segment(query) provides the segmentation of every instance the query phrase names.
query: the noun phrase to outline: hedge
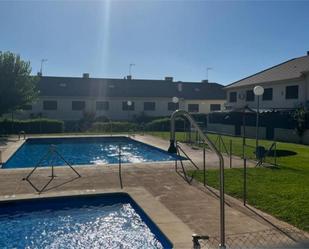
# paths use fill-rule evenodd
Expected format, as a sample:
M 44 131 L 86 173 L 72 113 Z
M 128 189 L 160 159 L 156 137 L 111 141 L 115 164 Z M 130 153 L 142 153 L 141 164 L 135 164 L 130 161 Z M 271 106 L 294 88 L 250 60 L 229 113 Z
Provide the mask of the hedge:
M 94 122 L 89 130 L 89 131 L 96 132 L 111 132 L 111 129 L 113 133 L 114 132 L 127 132 L 132 130 L 135 131 L 139 131 L 140 129 L 139 125 L 135 123 L 125 122 Z M 112 129 L 111 128 L 112 126 Z
M 170 118 L 164 118 L 160 119 L 157 119 L 150 122 L 145 125 L 145 130 L 150 131 L 170 131 Z M 184 131 L 185 128 L 188 129 L 188 121 L 186 120 L 180 119 L 176 119 L 175 124 L 175 130 L 178 131 Z
M 23 131 L 27 134 L 49 133 L 60 133 L 64 131 L 64 125 L 63 121 L 56 120 L 50 119 L 40 119 L 18 120 L 14 120 L 2 119 L 4 120 L 0 120 L 0 134 L 17 134 L 21 131 Z

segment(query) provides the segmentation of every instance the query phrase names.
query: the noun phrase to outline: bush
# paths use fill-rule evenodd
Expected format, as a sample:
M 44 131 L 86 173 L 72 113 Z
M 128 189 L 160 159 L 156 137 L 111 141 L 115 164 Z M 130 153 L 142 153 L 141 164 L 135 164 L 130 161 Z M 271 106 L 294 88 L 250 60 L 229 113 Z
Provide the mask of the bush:
M 25 131 L 26 134 L 51 133 L 60 133 L 64 131 L 64 125 L 63 121 L 48 119 L 40 119 L 18 120 L 13 120 L 3 119 L 5 120 L 0 120 L 0 133 L 5 134 L 17 134 L 21 131 Z
M 145 125 L 145 130 L 150 131 L 170 131 L 170 118 L 160 118 L 162 119 L 157 119 L 150 122 Z M 184 131 L 185 126 L 187 130 L 188 126 L 188 122 L 187 120 L 183 121 L 185 120 L 178 118 L 180 119 L 176 119 L 175 126 L 175 130 L 178 131 Z
M 138 131 L 140 128 L 138 124 L 127 122 L 94 122 L 89 130 L 89 131 L 96 132 L 111 132 L 111 125 L 112 127 L 112 132 L 127 132 L 132 130 L 134 131 Z
M 143 124 L 159 119 L 168 118 L 165 116 L 159 116 L 161 117 L 155 116 L 150 116 L 145 113 L 146 112 L 141 112 L 140 114 L 134 115 L 133 116 L 133 121 L 136 123 L 145 123 Z

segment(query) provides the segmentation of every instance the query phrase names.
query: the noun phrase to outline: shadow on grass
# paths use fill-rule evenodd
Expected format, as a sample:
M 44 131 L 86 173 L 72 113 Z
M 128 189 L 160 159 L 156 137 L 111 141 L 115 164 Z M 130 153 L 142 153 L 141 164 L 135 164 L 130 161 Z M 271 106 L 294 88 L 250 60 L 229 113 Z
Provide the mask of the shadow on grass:
M 286 150 L 271 150 L 268 154 L 269 157 L 274 157 L 276 155 L 278 157 L 284 157 L 297 155 L 298 154 L 294 151 Z

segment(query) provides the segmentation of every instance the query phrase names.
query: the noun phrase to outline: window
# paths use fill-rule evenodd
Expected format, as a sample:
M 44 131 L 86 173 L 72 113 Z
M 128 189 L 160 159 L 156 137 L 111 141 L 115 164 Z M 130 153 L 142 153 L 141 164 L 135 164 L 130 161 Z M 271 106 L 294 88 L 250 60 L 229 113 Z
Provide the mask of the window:
M 229 97 L 229 102 L 237 102 L 237 92 L 230 92 Z
M 170 111 L 174 111 L 178 109 L 179 109 L 179 103 L 169 102 L 168 105 L 168 110 Z
M 293 85 L 295 86 L 287 86 L 286 89 L 286 99 L 297 99 L 298 97 L 298 85 Z
M 78 111 L 86 109 L 85 108 L 85 101 L 72 101 L 72 110 Z
M 221 105 L 219 104 L 210 104 L 210 111 L 216 111 L 221 110 Z
M 247 90 L 246 93 L 246 101 L 254 101 L 255 97 L 253 90 Z
M 57 110 L 57 101 L 43 101 L 43 109 L 46 110 Z
M 22 110 L 32 110 L 32 105 L 28 104 L 29 105 L 24 105 L 22 108 Z
M 191 112 L 199 112 L 199 104 L 188 104 L 188 111 Z
M 109 110 L 109 102 L 107 101 L 97 101 L 96 104 L 96 110 Z
M 131 105 L 128 105 L 128 101 L 124 101 L 123 103 L 122 101 L 122 110 L 127 111 L 131 110 L 135 110 L 135 103 L 131 101 Z
M 272 100 L 273 94 L 273 88 L 266 88 L 265 87 L 264 92 L 262 99 L 265 100 Z
M 155 102 L 144 102 L 144 111 L 154 111 L 155 109 Z

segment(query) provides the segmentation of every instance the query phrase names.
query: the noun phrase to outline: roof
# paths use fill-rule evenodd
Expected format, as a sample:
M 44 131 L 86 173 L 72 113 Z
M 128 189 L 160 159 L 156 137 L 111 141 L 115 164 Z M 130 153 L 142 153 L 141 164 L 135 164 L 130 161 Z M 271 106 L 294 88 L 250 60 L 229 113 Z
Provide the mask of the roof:
M 303 73 L 309 71 L 309 55 L 304 56 L 292 59 L 267 69 L 245 78 L 237 81 L 231 84 L 226 86 L 225 89 L 244 86 L 270 82 L 299 78 L 302 77 Z
M 130 80 L 124 79 L 85 78 L 69 77 L 54 77 L 42 76 L 39 83 L 40 96 L 59 96 L 98 97 L 102 96 L 111 97 L 176 97 L 188 99 L 225 99 L 225 93 L 222 85 L 215 83 L 205 83 L 183 82 L 175 82 L 164 80 L 144 80 L 134 79 Z M 181 92 L 180 90 L 179 84 L 181 84 Z

